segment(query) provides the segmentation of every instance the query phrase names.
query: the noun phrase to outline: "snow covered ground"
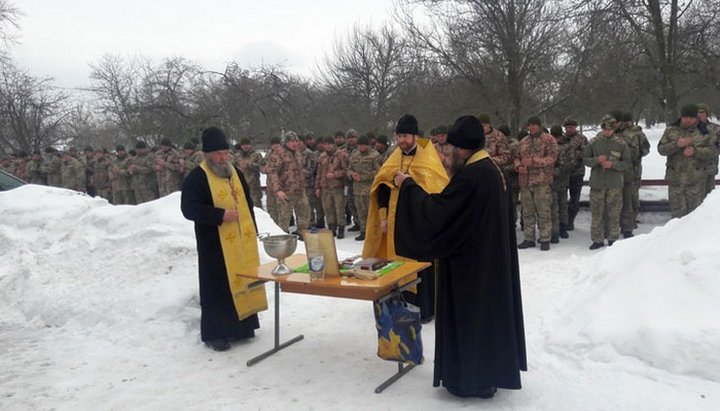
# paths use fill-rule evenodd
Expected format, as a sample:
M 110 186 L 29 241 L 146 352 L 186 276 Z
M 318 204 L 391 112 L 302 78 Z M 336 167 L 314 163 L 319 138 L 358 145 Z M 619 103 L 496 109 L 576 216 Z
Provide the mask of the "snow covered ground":
M 292 294 L 281 295 L 281 339 L 303 333 L 306 339 L 248 369 L 245 362 L 273 345 L 273 309 L 260 314 L 261 327 L 255 338 L 220 354 L 207 349 L 200 341 L 195 242 L 192 225 L 179 214 L 179 193 L 139 206 L 117 206 L 63 189 L 30 185 L 0 194 L 0 410 L 43 409 L 73 410 L 82 409 L 224 409 L 303 410 L 348 409 L 427 410 L 490 407 L 497 409 L 590 410 L 716 410 L 720 401 L 720 250 L 714 241 L 720 229 L 720 191 L 715 191 L 696 212 L 678 221 L 663 213 L 642 214 L 637 236 L 596 252 L 589 251 L 589 212 L 582 210 L 571 236 L 545 253 L 534 249 L 520 251 L 529 366 L 520 391 L 501 390 L 492 400 L 460 399 L 431 386 L 434 343 L 433 322 L 424 326 L 425 362 L 378 396 L 372 390 L 396 370 L 395 364 L 378 359 L 371 303 Z M 362 245 L 350 237 L 337 242 L 340 257 L 358 253 Z M 256 209 L 260 231 L 281 232 L 262 210 Z M 662 178 L 662 167 L 647 166 L 645 178 Z M 273 298 L 273 287 L 267 286 L 268 299 Z

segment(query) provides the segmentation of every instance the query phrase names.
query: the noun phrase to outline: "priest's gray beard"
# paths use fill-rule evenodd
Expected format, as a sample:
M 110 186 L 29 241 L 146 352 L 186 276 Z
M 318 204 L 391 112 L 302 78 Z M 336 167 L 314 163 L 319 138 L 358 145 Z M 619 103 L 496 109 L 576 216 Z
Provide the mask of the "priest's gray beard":
M 222 178 L 229 178 L 232 174 L 232 166 L 229 161 L 221 163 L 215 163 L 208 159 L 208 165 L 214 173 L 218 176 Z
M 457 153 L 457 149 L 455 149 L 452 154 L 452 158 L 451 167 L 452 173 L 455 174 L 462 168 L 465 166 L 465 161 L 468 159 L 462 159 L 458 152 Z

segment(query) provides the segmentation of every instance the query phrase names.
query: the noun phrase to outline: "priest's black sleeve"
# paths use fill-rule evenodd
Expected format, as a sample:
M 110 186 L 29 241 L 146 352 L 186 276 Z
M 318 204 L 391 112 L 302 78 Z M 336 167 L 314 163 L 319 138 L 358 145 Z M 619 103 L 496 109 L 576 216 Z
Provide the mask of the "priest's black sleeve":
M 181 210 L 185 218 L 200 224 L 219 226 L 223 222 L 224 209 L 214 207 L 212 197 L 205 173 L 200 167 L 197 167 L 187 176 L 183 183 L 181 195 Z
M 380 184 L 378 187 L 377 192 L 378 208 L 388 208 L 391 194 L 391 188 L 384 184 Z

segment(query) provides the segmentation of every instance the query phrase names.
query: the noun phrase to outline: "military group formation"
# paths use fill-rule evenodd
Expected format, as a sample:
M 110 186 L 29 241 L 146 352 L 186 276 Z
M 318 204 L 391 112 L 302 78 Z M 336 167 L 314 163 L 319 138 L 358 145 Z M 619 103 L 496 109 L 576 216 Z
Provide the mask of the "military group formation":
M 650 153 L 650 145 L 645 135 L 629 113 L 615 111 L 601 119 L 601 132 L 589 140 L 578 129 L 578 123 L 571 118 L 547 130 L 538 117 L 531 117 L 518 135 L 514 137 L 507 126 L 493 127 L 489 114 L 478 114 L 486 135 L 486 150 L 504 174 L 516 206 L 521 205 L 520 221 L 524 237 L 518 248 L 525 249 L 539 246 L 544 252 L 574 229 L 586 167 L 590 168 L 591 249 L 598 249 L 619 239 L 632 237 L 636 228 L 643 157 Z M 271 138 L 270 150 L 263 156 L 246 137 L 232 148 L 232 161 L 248 182 L 254 206 L 264 208 L 280 228 L 289 233 L 291 225 L 297 227 L 296 234 L 309 227 L 328 228 L 339 238 L 345 238 L 345 230 L 359 232 L 355 240 L 364 241 L 372 181 L 379 168 L 395 148 L 386 136 L 360 135 L 353 129 L 323 138 L 286 132 L 282 138 Z M 142 141 L 128 152 L 120 145 L 112 155 L 106 150 L 87 147 L 82 155 L 72 148 L 62 153 L 48 147 L 45 160 L 38 151 L 29 158 L 19 155 L 0 160 L 0 167 L 32 183 L 63 187 L 105 197 L 115 204 L 139 204 L 179 190 L 185 175 L 203 160 L 194 142 L 187 142 L 179 152 L 167 138 L 158 147 L 151 150 Z M 708 121 L 708 106 L 690 104 L 682 108 L 680 119 L 667 127 L 658 146 L 658 152 L 667 158 L 666 176 L 672 217 L 681 217 L 694 210 L 714 187 L 718 166 L 720 126 Z M 451 176 L 453 169 L 453 147 L 446 143 L 448 127 L 440 126 L 431 130 L 430 137 L 447 173 Z M 266 199 L 262 201 L 261 173 L 266 175 Z

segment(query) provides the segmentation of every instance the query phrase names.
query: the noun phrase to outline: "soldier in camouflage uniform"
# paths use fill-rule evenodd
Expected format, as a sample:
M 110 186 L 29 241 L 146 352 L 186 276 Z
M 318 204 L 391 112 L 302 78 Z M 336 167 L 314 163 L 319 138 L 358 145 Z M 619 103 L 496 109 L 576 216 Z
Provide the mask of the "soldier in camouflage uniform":
M 375 150 L 380 154 L 380 160 L 381 164 L 385 162 L 389 156 L 392 151 L 389 146 L 389 142 L 388 137 L 384 135 L 381 135 L 376 138 L 376 142 L 374 146 Z
M 591 168 L 590 183 L 590 206 L 592 214 L 591 229 L 591 235 L 592 243 L 589 249 L 594 250 L 604 246 L 605 234 L 605 226 L 608 230 L 608 245 L 612 245 L 618 238 L 620 233 L 619 221 L 622 206 L 623 174 L 625 169 L 631 167 L 630 150 L 621 138 L 615 135 L 616 119 L 609 115 L 605 115 L 601 121 L 602 131 L 590 141 L 585 150 L 584 159 L 584 164 Z
M 310 211 L 308 200 L 305 194 L 305 181 L 303 165 L 303 155 L 300 151 L 301 147 L 297 134 L 291 131 L 285 135 L 285 145 L 278 155 L 274 155 L 267 164 L 269 181 L 268 188 L 274 190 L 279 208 L 277 225 L 286 232 L 289 232 L 289 223 L 294 211 L 296 216 L 297 226 L 297 234 L 309 228 Z
M 315 195 L 315 185 L 317 170 L 317 163 L 320 152 L 313 151 L 307 146 L 306 142 L 307 138 L 300 136 L 300 141 L 303 146 L 301 150 L 303 154 L 303 167 L 305 171 L 305 193 L 309 203 L 310 209 L 310 225 L 319 228 L 325 228 L 324 219 L 325 219 L 321 200 Z
M 574 148 L 567 137 L 563 135 L 562 126 L 556 125 L 551 127 L 550 133 L 556 140 L 558 147 L 558 156 L 554 168 L 553 182 L 551 187 L 552 191 L 552 203 L 551 207 L 552 219 L 552 226 L 551 243 L 558 243 L 560 238 L 569 238 L 567 231 L 568 215 L 567 190 L 569 185 L 570 175 L 574 168 L 575 162 L 575 157 Z
M 683 107 L 681 111 L 681 117 L 679 121 L 667 127 L 658 145 L 658 152 L 662 155 L 667 157 L 665 177 L 669 186 L 669 200 L 672 217 L 678 218 L 690 213 L 701 204 L 706 194 L 707 184 L 707 164 L 717 153 L 715 146 L 718 137 L 709 135 L 703 135 L 697 126 L 698 105 L 691 104 Z
M 260 180 L 260 171 L 264 164 L 264 160 L 261 153 L 253 149 L 251 142 L 249 138 L 241 138 L 240 143 L 235 146 L 236 151 L 233 162 L 242 173 L 250 189 L 250 194 L 255 207 L 262 208 L 262 192 Z
M 707 104 L 698 104 L 699 111 L 698 112 L 698 127 L 702 134 L 710 137 L 714 136 L 720 140 L 720 125 L 709 121 L 708 117 L 710 113 Z M 706 195 L 715 189 L 715 180 L 718 173 L 718 157 L 720 154 L 720 146 L 716 145 L 716 154 L 707 163 L 706 169 L 708 173 L 706 183 Z
M 453 146 L 447 143 L 448 128 L 443 125 L 437 127 L 431 132 L 433 143 L 442 163 L 447 175 L 451 178 L 453 174 L 453 162 L 454 150 Z
M 347 175 L 348 161 L 345 151 L 338 148 L 335 144 L 335 140 L 331 137 L 327 137 L 324 141 L 324 146 L 325 150 L 318 159 L 318 163 L 316 179 L 316 196 L 321 198 L 325 215 L 327 220 L 328 228 L 335 232 L 338 238 L 344 238 L 345 197 L 343 191 L 344 181 Z
M 61 187 L 62 182 L 61 177 L 61 167 L 62 163 L 61 154 L 57 150 L 52 147 L 46 147 L 45 151 L 46 155 L 46 158 L 41 167 L 42 171 L 47 177 L 47 185 L 55 187 Z
M 348 225 L 353 221 L 353 225 L 347 230 L 350 232 L 360 231 L 358 212 L 354 198 L 354 182 L 349 178 L 345 180 L 346 188 L 347 186 L 346 205 L 346 221 Z M 357 150 L 357 146 L 358 132 L 351 128 L 346 131 L 346 144 L 345 146 L 346 154 L 349 160 L 350 155 Z
M 94 170 L 94 149 L 90 146 L 86 146 L 83 151 L 83 155 L 81 155 L 79 159 L 83 163 L 85 167 L 86 181 L 86 187 L 85 192 L 89 194 L 90 196 L 95 197 L 97 193 L 94 185 L 94 181 L 92 177 Z
M 94 168 L 93 173 L 94 187 L 95 185 L 97 195 L 110 201 L 113 199 L 110 178 L 110 174 L 112 166 L 112 162 L 107 157 L 107 150 L 100 148 L 95 151 L 95 156 L 93 166 Z
M 632 204 L 636 218 L 640 211 L 639 192 L 642 182 L 642 157 L 646 156 L 649 154 L 651 146 L 640 126 L 635 124 L 632 117 L 632 113 L 623 113 L 626 130 L 629 132 L 635 133 L 640 144 L 640 157 L 633 163 L 635 178 L 635 182 L 634 191 L 632 199 Z M 632 228 L 637 228 L 637 221 L 635 221 Z
M 25 172 L 25 166 L 27 162 L 26 155 L 25 151 L 20 152 L 12 155 L 13 172 L 12 173 L 18 177 L 24 180 L 26 179 Z
M 265 164 L 261 170 L 267 176 L 266 181 L 266 205 L 268 213 L 275 223 L 279 225 L 279 207 L 274 190 L 270 186 L 269 174 L 270 170 L 269 164 L 282 161 L 280 157 L 283 150 L 281 141 L 277 136 L 270 139 L 271 149 L 265 156 L 264 163 Z
M 119 205 L 123 204 L 132 205 L 136 204 L 134 194 L 131 183 L 131 176 L 129 172 L 129 168 L 131 164 L 131 160 L 127 153 L 124 146 L 118 145 L 116 148 L 116 157 L 112 161 L 112 165 L 110 169 L 110 175 L 111 187 L 113 198 L 113 204 Z
M 360 231 L 360 235 L 355 238 L 356 242 L 365 240 L 365 232 L 370 201 L 370 188 L 374 178 L 381 165 L 380 155 L 375 150 L 370 148 L 369 141 L 365 135 L 358 138 L 358 149 L 353 152 L 349 158 L 347 175 L 354 183 L 354 196 L 359 219 Z
M 33 184 L 46 185 L 46 176 L 44 172 L 42 167 L 43 163 L 41 153 L 39 150 L 35 150 L 32 155 L 31 160 L 26 163 L 25 168 L 25 175 L 26 179 L 29 183 Z
M 574 166 L 570 176 L 568 189 L 569 193 L 567 230 L 570 231 L 574 230 L 574 221 L 579 211 L 579 204 L 582 187 L 584 182 L 585 168 L 583 160 L 585 149 L 588 144 L 588 139 L 582 134 L 577 131 L 578 122 L 568 117 L 564 122 L 565 131 L 565 135 L 573 149 L 574 157 Z
M 82 192 L 86 191 L 86 172 L 84 164 L 79 160 L 73 157 L 69 151 L 66 151 L 63 155 L 61 169 L 61 187 Z
M 3 157 L 1 158 L 0 159 L 0 170 L 4 171 L 11 174 L 15 174 L 14 173 L 12 169 L 12 165 L 10 159 L 7 157 Z
M 541 120 L 537 117 L 532 117 L 527 121 L 528 136 L 519 142 L 518 157 L 514 160 L 515 168 L 519 175 L 520 196 L 523 209 L 522 213 L 524 224 L 524 241 L 517 246 L 521 249 L 535 247 L 535 229 L 537 224 L 542 252 L 550 249 L 550 241 L 552 229 L 551 208 L 552 201 L 551 194 L 551 185 L 553 181 L 553 173 L 554 165 L 558 155 L 558 148 L 554 137 L 543 132 Z
M 637 177 L 636 173 L 642 157 L 641 152 L 641 142 L 638 134 L 626 127 L 626 122 L 624 113 L 618 112 L 611 113 L 616 120 L 615 135 L 621 139 L 628 147 L 631 156 L 624 160 L 628 162 L 629 166 L 624 169 L 623 174 L 622 207 L 620 217 L 620 229 L 624 238 L 629 238 L 633 236 L 636 220 L 635 208 L 633 201 L 637 190 L 636 185 Z
M 196 145 L 191 141 L 187 141 L 183 146 L 183 153 L 181 159 L 179 159 L 180 168 L 182 171 L 183 177 L 187 176 L 192 170 L 201 165 L 203 160 L 203 156 L 201 152 L 196 150 Z M 257 207 L 261 207 L 261 205 L 256 205 Z
M 513 159 L 508 145 L 507 136 L 498 130 L 493 128 L 490 119 L 490 115 L 487 113 L 482 113 L 477 116 L 483 126 L 486 139 L 485 149 L 488 153 L 493 161 L 502 169 L 512 163 Z
M 140 204 L 157 199 L 156 192 L 157 183 L 154 171 L 155 160 L 144 142 L 140 141 L 135 144 L 137 155 L 132 158 L 128 170 L 131 177 L 131 186 L 133 190 L 137 204 Z
M 172 143 L 169 138 L 162 138 L 159 149 L 155 154 L 155 163 L 154 167 L 159 191 L 159 196 L 163 197 L 181 189 L 183 179 L 182 170 L 179 165 L 181 156 L 173 147 Z
M 517 208 L 519 204 L 519 193 L 520 191 L 518 179 L 518 174 L 515 168 L 514 162 L 518 155 L 519 143 L 518 139 L 511 136 L 511 131 L 508 126 L 502 126 L 498 128 L 506 137 L 508 141 L 508 148 L 510 152 L 510 161 L 502 170 L 505 176 L 511 196 L 513 214 L 512 215 L 513 226 L 515 227 L 517 223 L 517 219 L 518 215 Z

